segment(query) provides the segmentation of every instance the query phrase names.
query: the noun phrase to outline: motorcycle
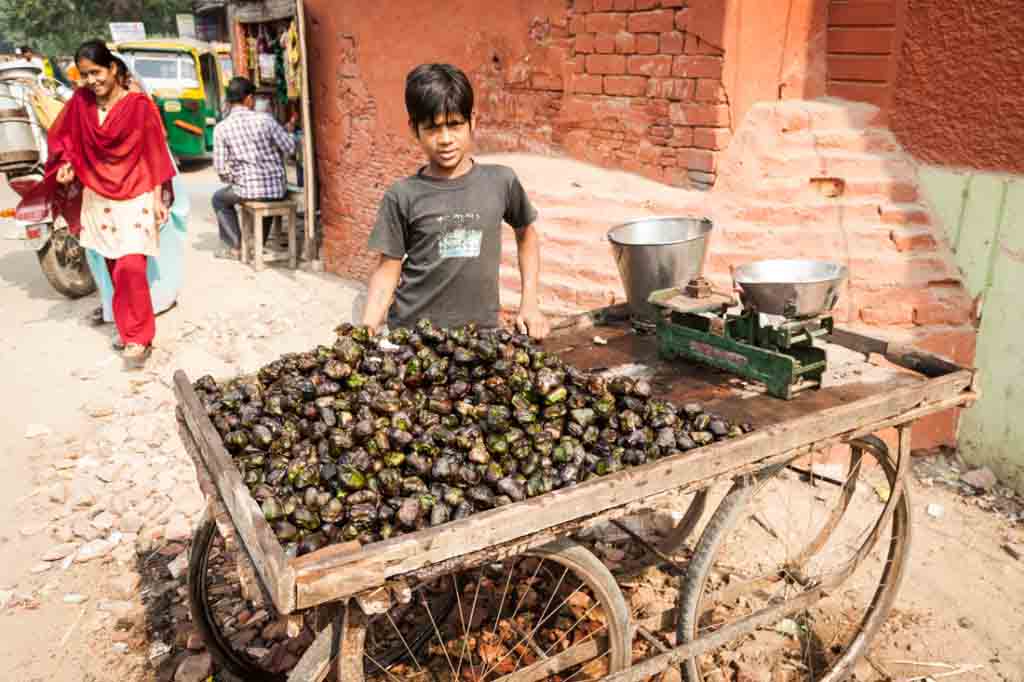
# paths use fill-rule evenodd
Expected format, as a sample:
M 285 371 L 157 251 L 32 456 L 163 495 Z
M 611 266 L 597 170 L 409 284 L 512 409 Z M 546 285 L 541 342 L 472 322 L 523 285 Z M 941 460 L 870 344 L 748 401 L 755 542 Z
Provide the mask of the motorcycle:
M 26 161 L 5 164 L 4 170 L 10 187 L 21 197 L 39 180 L 46 155 L 46 134 L 38 119 L 37 111 L 30 100 L 32 86 L 37 83 L 49 86 L 50 91 L 60 95 L 69 96 L 69 91 L 59 92 L 61 86 L 42 76 L 35 65 L 27 62 L 11 62 L 0 66 L 0 99 L 6 100 L 8 109 L 0 114 L 13 114 L 7 118 L 0 117 L 0 123 L 6 124 L 6 135 L 0 136 L 0 158 L 13 157 Z M 35 250 L 44 275 L 53 288 L 63 295 L 73 299 L 84 297 L 96 291 L 96 286 L 89 269 L 84 249 L 62 220 L 54 221 L 52 215 L 36 216 L 31 221 L 19 220 L 12 209 L 1 212 L 12 219 L 24 231 L 26 247 Z
M 61 219 L 54 221 L 50 215 L 45 220 L 29 222 L 15 218 L 15 223 L 23 229 L 25 243 L 28 248 L 35 251 L 42 271 L 50 285 L 61 294 L 72 299 L 82 298 L 95 292 L 97 288 L 87 262 L 85 250 Z M 38 177 L 23 177 L 8 180 L 9 185 L 20 195 L 38 180 Z

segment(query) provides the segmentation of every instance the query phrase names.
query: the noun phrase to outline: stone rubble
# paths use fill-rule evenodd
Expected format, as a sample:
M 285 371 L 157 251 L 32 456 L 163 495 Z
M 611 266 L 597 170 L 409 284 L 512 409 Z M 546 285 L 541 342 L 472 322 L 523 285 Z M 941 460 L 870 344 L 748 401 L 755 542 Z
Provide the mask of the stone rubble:
M 172 371 L 183 367 L 193 379 L 208 373 L 224 378 L 252 371 L 289 350 L 310 347 L 336 326 L 336 315 L 327 304 L 316 306 L 320 320 L 301 313 L 308 329 L 299 330 L 294 320 L 276 306 L 273 317 L 261 304 L 258 311 L 222 313 L 185 323 L 175 338 L 162 341 L 143 370 L 132 378 L 124 394 L 93 398 L 80 409 L 91 419 L 92 431 L 64 440 L 44 424 L 29 424 L 24 435 L 55 453 L 50 467 L 40 473 L 36 489 L 26 498 L 45 509 L 40 519 L 19 529 L 25 537 L 46 536 L 51 540 L 31 572 L 54 576 L 53 587 L 23 594 L 14 587 L 0 589 L 0 611 L 37 608 L 41 599 L 53 599 L 83 609 L 87 616 L 80 629 L 88 633 L 107 632 L 112 653 L 135 656 L 157 671 L 156 679 L 167 682 L 199 682 L 218 671 L 190 617 L 187 595 L 188 546 L 205 507 L 192 462 L 178 439 Z M 282 672 L 292 667 L 311 638 L 289 639 L 285 625 L 238 596 L 216 602 L 232 613 L 223 625 L 238 649 Z M 101 566 L 106 578 L 92 590 L 75 592 L 60 590 L 61 574 L 85 563 Z M 117 367 L 105 361 L 74 371 L 74 376 L 88 382 Z M 282 298 L 279 284 L 263 292 L 269 302 Z M 301 297 L 286 297 L 298 309 Z M 249 618 L 237 619 L 244 610 Z

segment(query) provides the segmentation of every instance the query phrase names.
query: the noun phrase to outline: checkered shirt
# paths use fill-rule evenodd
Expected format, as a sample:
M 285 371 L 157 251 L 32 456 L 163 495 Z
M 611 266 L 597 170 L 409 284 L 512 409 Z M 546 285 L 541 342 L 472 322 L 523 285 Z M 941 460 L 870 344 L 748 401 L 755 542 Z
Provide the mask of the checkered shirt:
M 268 113 L 256 112 L 244 107 L 236 106 L 226 119 L 217 124 L 214 131 L 214 166 L 221 179 L 231 185 L 240 198 L 247 199 L 275 199 L 283 197 L 286 192 L 286 175 L 282 154 L 288 156 L 294 152 L 295 142 L 291 135 Z

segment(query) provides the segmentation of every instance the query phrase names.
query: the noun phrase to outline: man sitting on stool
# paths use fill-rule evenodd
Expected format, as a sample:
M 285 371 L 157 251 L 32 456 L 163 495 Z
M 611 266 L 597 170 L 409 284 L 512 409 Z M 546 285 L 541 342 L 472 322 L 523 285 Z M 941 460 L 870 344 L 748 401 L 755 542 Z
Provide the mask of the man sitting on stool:
M 291 134 L 295 129 L 296 116 L 289 120 L 286 131 L 270 114 L 254 111 L 254 84 L 245 77 L 236 77 L 229 82 L 226 97 L 231 108 L 227 117 L 216 125 L 214 132 L 214 166 L 219 177 L 229 185 L 215 192 L 212 202 L 218 223 L 220 238 L 226 246 L 215 255 L 220 258 L 238 259 L 240 255 L 241 235 L 235 205 L 247 201 L 277 201 L 284 198 L 287 191 L 284 159 L 294 153 L 295 143 Z M 264 243 L 268 236 L 269 224 L 264 220 L 263 231 Z

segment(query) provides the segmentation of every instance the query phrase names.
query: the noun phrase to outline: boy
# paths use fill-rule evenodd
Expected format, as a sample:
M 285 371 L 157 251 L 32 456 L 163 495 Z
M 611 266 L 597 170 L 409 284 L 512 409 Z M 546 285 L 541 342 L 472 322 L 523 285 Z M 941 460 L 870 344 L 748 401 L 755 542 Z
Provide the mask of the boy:
M 412 70 L 406 78 L 405 100 L 410 126 L 428 161 L 416 174 L 395 183 L 384 195 L 367 247 L 381 255 L 370 281 L 363 323 L 375 331 L 387 320 L 389 327 L 412 327 L 419 318 L 427 318 L 437 326 L 450 327 L 472 322 L 490 328 L 498 325 L 499 268 L 501 256 L 501 227 L 503 220 L 515 230 L 522 289 L 521 303 L 515 323 L 519 331 L 541 340 L 551 329 L 538 304 L 539 236 L 534 224 L 537 214 L 512 169 L 503 166 L 477 164 L 470 155 L 476 119 L 473 90 L 464 72 L 448 64 L 424 64 Z

